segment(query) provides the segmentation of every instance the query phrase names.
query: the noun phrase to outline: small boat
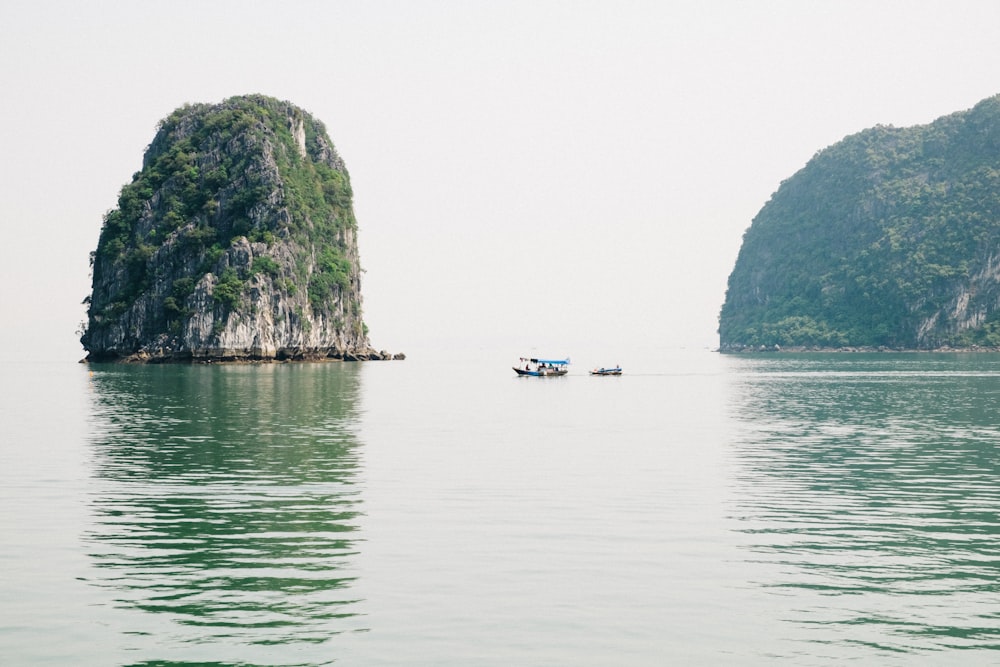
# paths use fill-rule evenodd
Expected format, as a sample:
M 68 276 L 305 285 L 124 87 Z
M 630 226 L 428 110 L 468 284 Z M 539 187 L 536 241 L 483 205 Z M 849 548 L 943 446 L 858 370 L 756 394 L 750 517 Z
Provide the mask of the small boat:
M 618 376 L 622 374 L 622 368 L 619 366 L 612 368 L 596 368 L 590 371 L 590 375 L 607 376 Z
M 519 376 L 533 376 L 537 377 L 548 376 L 561 376 L 568 373 L 569 358 L 558 360 L 549 359 L 527 358 L 521 357 L 518 364 L 512 368 Z

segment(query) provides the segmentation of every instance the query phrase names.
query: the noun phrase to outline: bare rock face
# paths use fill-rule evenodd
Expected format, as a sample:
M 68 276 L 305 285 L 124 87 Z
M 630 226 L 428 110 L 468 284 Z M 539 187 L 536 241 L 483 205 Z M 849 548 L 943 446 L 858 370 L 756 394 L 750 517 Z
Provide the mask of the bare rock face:
M 384 359 L 394 355 L 372 349 L 362 317 L 359 258 L 349 176 L 322 124 L 292 104 L 261 96 L 234 97 L 218 105 L 187 105 L 163 120 L 144 157 L 143 167 L 121 191 L 118 207 L 106 214 L 97 250 L 92 254 L 93 282 L 86 329 L 81 339 L 90 361 L 224 361 L 314 359 Z

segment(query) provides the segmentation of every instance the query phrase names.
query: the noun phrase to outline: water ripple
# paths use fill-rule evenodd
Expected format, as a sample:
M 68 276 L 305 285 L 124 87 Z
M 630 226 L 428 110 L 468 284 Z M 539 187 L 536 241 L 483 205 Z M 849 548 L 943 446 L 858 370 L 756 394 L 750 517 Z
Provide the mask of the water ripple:
M 739 429 L 733 447 L 733 519 L 757 588 L 790 597 L 786 621 L 798 627 L 803 642 L 845 647 L 854 644 L 891 656 L 955 649 L 993 650 L 1000 644 L 1000 619 L 994 610 L 1000 571 L 1000 468 L 998 461 L 999 427 L 992 415 L 1000 391 L 1000 372 L 942 363 L 932 372 L 912 372 L 905 357 L 895 369 L 890 354 L 867 367 L 863 361 L 849 361 L 846 368 L 825 358 L 754 361 L 741 376 L 732 395 L 731 410 Z
M 120 615 L 124 636 L 133 638 L 136 651 L 151 651 L 147 637 L 158 636 L 159 654 L 207 644 L 242 647 L 323 645 L 338 633 L 365 630 L 352 587 L 358 576 L 352 565 L 362 543 L 358 520 L 364 508 L 357 478 L 362 459 L 354 432 L 358 376 L 345 365 L 326 365 L 307 368 L 270 367 L 110 368 L 95 374 L 92 521 L 84 537 L 95 574 L 90 583 L 109 592 L 107 599 Z M 155 659 L 140 665 L 184 663 Z M 328 656 L 306 664 L 327 664 Z

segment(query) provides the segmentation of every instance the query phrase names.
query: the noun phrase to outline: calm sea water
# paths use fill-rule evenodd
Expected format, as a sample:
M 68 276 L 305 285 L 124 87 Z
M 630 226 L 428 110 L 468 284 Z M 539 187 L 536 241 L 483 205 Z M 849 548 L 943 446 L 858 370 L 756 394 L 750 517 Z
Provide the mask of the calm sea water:
M 134 367 L 7 363 L 0 386 L 0 663 L 7 665 L 665 665 L 991 664 L 1000 662 L 1000 355 L 789 355 L 738 357 L 678 350 L 626 363 L 623 377 L 589 377 L 582 366 L 563 378 L 516 378 L 505 355 L 444 366 L 430 358 L 360 364 Z

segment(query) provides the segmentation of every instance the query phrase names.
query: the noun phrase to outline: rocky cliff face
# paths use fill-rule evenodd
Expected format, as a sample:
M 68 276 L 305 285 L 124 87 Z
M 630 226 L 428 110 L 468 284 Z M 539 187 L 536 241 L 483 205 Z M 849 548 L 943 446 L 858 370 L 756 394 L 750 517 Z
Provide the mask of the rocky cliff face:
M 376 359 L 390 356 L 372 349 L 362 317 L 359 258 L 349 176 L 322 124 L 292 104 L 261 96 L 234 97 L 218 105 L 188 105 L 163 120 L 145 155 L 142 168 L 121 191 L 118 208 L 107 213 L 96 252 L 92 253 L 93 283 L 86 330 L 81 340 L 90 360 L 189 361 L 193 360 Z
M 903 128 L 877 125 L 818 152 L 803 169 L 781 184 L 747 229 L 720 315 L 720 348 L 730 350 L 788 347 L 853 347 L 913 349 L 1000 347 L 1000 95 L 926 125 Z

